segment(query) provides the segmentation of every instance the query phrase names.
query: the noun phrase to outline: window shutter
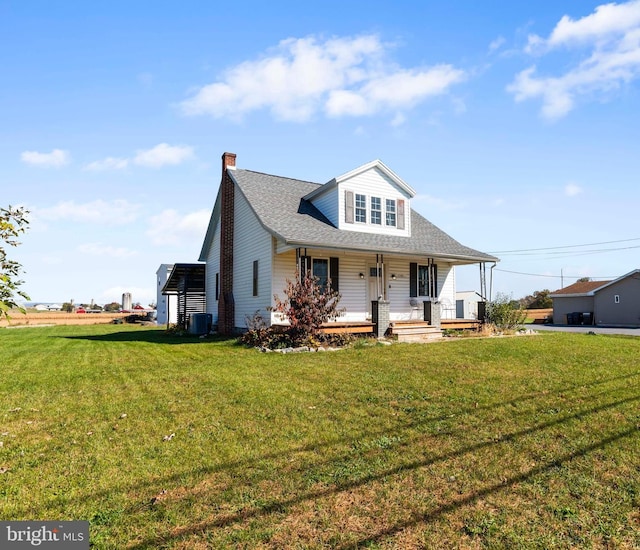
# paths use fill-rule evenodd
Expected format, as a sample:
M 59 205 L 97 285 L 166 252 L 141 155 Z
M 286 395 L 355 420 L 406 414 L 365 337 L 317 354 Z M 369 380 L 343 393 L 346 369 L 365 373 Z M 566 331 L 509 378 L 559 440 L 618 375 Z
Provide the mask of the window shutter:
M 258 266 L 258 260 L 253 261 L 253 272 L 252 277 L 253 289 L 252 287 L 253 292 L 253 296 L 258 296 L 258 275 L 259 271 Z
M 405 200 L 397 200 L 397 227 L 400 231 L 405 229 Z
M 354 223 L 354 196 L 352 191 L 345 191 L 345 223 Z
M 437 270 L 437 264 L 431 264 L 431 282 L 430 280 L 431 288 L 431 294 L 434 299 L 437 299 L 438 295 L 438 291 Z
M 340 291 L 339 290 L 339 257 L 330 257 L 330 271 L 331 289 L 336 292 Z
M 418 268 L 417 263 L 410 263 L 410 297 L 418 297 Z

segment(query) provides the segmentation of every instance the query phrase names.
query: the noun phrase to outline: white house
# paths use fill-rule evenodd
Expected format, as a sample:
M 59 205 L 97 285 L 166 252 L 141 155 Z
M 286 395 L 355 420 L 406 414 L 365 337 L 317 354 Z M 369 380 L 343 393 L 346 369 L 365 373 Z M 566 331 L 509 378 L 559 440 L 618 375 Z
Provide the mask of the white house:
M 309 270 L 324 283 L 328 280 L 342 295 L 341 306 L 347 309 L 340 322 L 370 321 L 376 304 L 386 304 L 390 320 L 422 318 L 425 302 L 431 305 L 451 304 L 455 315 L 455 266 L 498 261 L 495 257 L 464 246 L 410 208 L 416 192 L 378 159 L 322 184 L 314 183 L 236 168 L 236 154 L 225 153 L 222 158 L 222 179 L 199 259 L 206 264 L 206 308 L 219 332 L 226 334 L 246 330 L 246 319 L 258 311 L 272 324 L 281 320 L 269 310 L 275 293 L 282 297 L 287 279 L 293 279 L 297 268 Z

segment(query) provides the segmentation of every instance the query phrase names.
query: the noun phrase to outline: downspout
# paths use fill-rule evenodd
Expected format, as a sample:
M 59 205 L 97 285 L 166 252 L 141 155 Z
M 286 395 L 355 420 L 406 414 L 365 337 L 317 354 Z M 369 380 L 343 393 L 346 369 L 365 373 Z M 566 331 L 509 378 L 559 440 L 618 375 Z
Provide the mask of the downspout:
M 497 262 L 493 262 L 493 264 L 490 269 L 490 279 L 489 298 L 490 303 L 492 299 L 493 274 L 493 269 L 496 267 L 497 263 Z

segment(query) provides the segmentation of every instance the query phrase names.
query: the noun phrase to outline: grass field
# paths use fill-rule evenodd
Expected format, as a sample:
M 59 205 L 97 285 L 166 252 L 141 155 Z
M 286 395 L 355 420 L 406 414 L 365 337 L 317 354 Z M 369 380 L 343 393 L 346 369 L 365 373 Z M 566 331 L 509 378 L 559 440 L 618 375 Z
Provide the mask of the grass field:
M 532 337 L 459 340 L 425 345 L 361 346 L 336 352 L 300 354 L 262 354 L 227 341 L 172 337 L 157 329 L 107 325 L 0 330 L 0 519 L 89 520 L 95 548 L 634 548 L 640 547 L 640 339 L 556 333 Z

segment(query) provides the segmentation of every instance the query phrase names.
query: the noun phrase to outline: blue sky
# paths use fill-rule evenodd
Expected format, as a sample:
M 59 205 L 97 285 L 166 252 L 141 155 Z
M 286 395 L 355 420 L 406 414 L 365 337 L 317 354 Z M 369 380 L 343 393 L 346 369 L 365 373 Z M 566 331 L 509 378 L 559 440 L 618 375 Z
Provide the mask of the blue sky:
M 640 0 L 610 4 L 587 1 L 492 2 L 236 2 L 232 5 L 209 2 L 0 2 L 0 205 L 25 205 L 31 212 L 31 227 L 11 256 L 25 265 L 24 288 L 35 301 L 118 302 L 123 291 L 132 292 L 134 301 L 148 303 L 155 299 L 155 271 L 160 263 L 196 261 L 220 179 L 220 157 L 224 151 L 236 152 L 238 167 L 322 183 L 378 157 L 419 193 L 412 206 L 463 244 L 502 257 L 494 273 L 493 290 L 519 297 L 543 288 L 555 289 L 582 276 L 611 278 L 638 268 L 640 184 Z M 458 289 L 478 288 L 476 268 L 459 272 Z

